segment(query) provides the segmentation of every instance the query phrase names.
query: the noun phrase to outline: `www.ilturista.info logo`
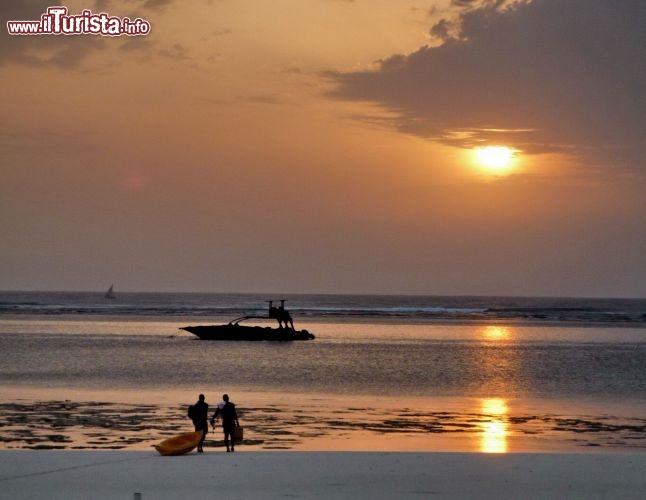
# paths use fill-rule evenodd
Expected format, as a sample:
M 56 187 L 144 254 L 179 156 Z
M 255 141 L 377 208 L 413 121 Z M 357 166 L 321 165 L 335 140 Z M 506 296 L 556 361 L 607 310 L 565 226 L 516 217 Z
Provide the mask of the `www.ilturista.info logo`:
M 10 35 L 74 35 L 89 34 L 107 36 L 117 36 L 126 35 L 131 36 L 146 35 L 150 33 L 151 27 L 149 22 L 139 18 L 132 20 L 126 17 L 122 18 L 112 17 L 105 13 L 94 14 L 89 10 L 84 10 L 78 15 L 68 15 L 68 7 L 58 6 L 48 7 L 47 13 L 42 14 L 40 21 L 7 21 L 7 27 Z

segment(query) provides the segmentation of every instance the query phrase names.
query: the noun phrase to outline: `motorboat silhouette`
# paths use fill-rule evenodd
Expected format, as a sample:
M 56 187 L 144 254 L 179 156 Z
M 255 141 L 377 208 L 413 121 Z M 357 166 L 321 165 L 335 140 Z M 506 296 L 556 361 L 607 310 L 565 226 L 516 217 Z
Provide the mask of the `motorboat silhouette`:
M 188 326 L 180 328 L 193 334 L 203 340 L 228 340 L 259 341 L 263 340 L 272 341 L 312 340 L 316 337 L 307 330 L 295 330 L 291 314 L 283 307 L 286 300 L 282 298 L 280 307 L 273 307 L 273 301 L 269 301 L 269 310 L 267 316 L 248 315 L 237 318 L 226 324 L 201 326 Z M 279 325 L 277 329 L 269 326 L 253 326 L 243 325 L 239 323 L 252 319 L 276 319 Z

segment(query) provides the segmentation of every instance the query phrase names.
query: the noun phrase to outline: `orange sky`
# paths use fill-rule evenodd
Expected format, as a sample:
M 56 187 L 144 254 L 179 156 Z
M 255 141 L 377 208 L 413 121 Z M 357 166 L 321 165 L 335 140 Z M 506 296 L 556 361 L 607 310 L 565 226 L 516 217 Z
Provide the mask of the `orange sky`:
M 617 296 L 646 296 L 646 205 L 643 152 L 644 112 L 644 7 L 637 1 L 574 0 L 566 7 L 555 0 L 508 2 L 432 0 L 195 0 L 188 2 L 168 0 L 78 1 L 64 3 L 73 14 L 83 9 L 149 20 L 152 34 L 138 37 L 64 36 L 3 36 L 0 45 L 1 116 L 0 121 L 0 227 L 5 241 L 0 247 L 0 289 L 101 290 L 112 282 L 121 290 L 314 292 Z M 504 145 L 517 150 L 510 170 L 491 174 L 474 160 L 473 146 Z M 38 20 L 51 3 L 31 0 L 0 5 L 3 27 L 8 20 Z

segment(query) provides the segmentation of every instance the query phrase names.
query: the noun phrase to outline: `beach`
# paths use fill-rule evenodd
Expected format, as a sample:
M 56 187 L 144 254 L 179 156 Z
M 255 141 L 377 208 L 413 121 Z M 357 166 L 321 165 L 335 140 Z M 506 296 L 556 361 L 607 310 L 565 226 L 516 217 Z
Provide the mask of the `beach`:
M 646 499 L 646 0 L 419 0 L 219 1 L 138 0 L 53 2 L 0 0 L 3 35 L 0 57 L 2 123 L 0 137 L 0 500 L 290 499 Z M 230 441 L 232 418 L 238 426 L 234 454 Z
M 5 294 L 0 325 L 0 498 L 106 499 L 203 497 L 217 498 L 643 498 L 646 488 L 642 472 L 646 463 L 646 374 L 646 344 L 643 301 L 611 301 L 342 296 L 294 296 L 293 301 L 301 305 L 297 326 L 314 332 L 317 339 L 305 342 L 205 342 L 178 328 L 192 324 L 219 324 L 241 313 L 250 302 L 262 314 L 264 297 L 246 295 L 126 294 L 108 302 L 94 294 Z M 167 438 L 193 429 L 186 410 L 202 392 L 213 410 L 226 391 L 236 405 L 245 436 L 233 454 L 226 454 L 220 428 L 207 434 L 204 453 L 161 458 L 151 446 Z
M 328 498 L 357 500 L 379 498 L 415 499 L 420 498 L 537 499 L 553 498 L 610 499 L 642 499 L 646 490 L 646 454 L 517 454 L 497 455 L 446 453 L 239 452 L 234 453 L 208 452 L 177 457 L 161 457 L 154 452 L 120 451 L 12 451 L 0 450 L 0 498 L 10 500 L 45 498 L 52 500 L 92 499 L 96 500 L 123 499 L 161 500 L 193 497 L 237 499 Z
M 570 405 L 563 401 L 460 397 L 410 398 L 276 392 L 257 393 L 240 391 L 236 397 L 241 424 L 246 429 L 243 444 L 245 451 L 262 451 L 437 452 L 523 453 L 534 452 L 581 453 L 605 453 L 644 452 L 646 448 L 646 420 L 640 403 L 607 406 L 607 402 Z M 145 392 L 146 403 L 141 402 L 142 394 L 134 391 L 67 391 L 59 389 L 39 390 L 22 386 L 19 390 L 4 389 L 5 401 L 0 402 L 0 448 L 36 450 L 147 450 L 161 440 L 192 429 L 191 421 L 187 418 L 188 394 L 181 391 Z M 208 433 L 205 445 L 214 450 L 225 448 L 221 431 L 218 427 Z M 74 399 L 60 399 L 63 394 L 73 394 Z

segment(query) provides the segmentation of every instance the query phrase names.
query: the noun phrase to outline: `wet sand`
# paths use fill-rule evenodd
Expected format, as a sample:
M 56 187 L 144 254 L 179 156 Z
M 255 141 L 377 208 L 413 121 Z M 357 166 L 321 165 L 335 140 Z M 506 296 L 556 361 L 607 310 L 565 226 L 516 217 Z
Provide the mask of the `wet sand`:
M 434 411 L 422 407 L 394 409 L 387 406 L 368 405 L 366 400 L 352 406 L 343 403 L 313 398 L 297 405 L 264 403 L 248 407 L 239 406 L 240 420 L 245 429 L 244 449 L 249 451 L 276 450 L 309 451 L 440 451 L 499 452 L 615 452 L 646 451 L 646 418 L 601 415 L 512 412 L 495 399 L 472 411 L 456 408 L 445 411 Z M 152 445 L 163 439 L 193 429 L 184 404 L 159 404 L 155 405 L 101 401 L 17 400 L 0 404 L 0 449 L 114 450 L 150 450 Z M 208 434 L 205 447 L 215 450 L 223 449 L 221 430 L 217 428 Z

